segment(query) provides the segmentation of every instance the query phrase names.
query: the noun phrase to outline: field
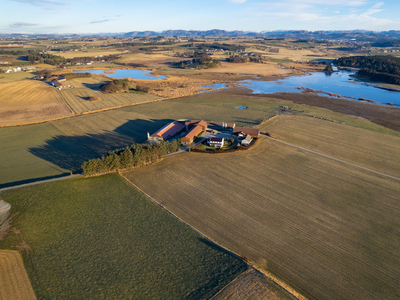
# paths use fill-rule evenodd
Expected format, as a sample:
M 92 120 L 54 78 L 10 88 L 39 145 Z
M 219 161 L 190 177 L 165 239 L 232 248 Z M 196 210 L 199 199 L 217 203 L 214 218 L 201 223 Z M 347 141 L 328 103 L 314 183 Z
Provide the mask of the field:
M 227 300 L 231 299 L 238 300 L 246 300 L 250 299 L 255 300 L 293 300 L 297 299 L 292 295 L 285 291 L 280 288 L 277 284 L 270 280 L 259 272 L 253 269 L 248 269 L 232 282 L 217 294 L 212 300 Z
M 28 275 L 25 270 L 22 258 L 18 251 L 4 250 L 0 250 L 0 299 L 27 300 L 32 300 L 36 299 L 36 297 L 29 280 Z
M 88 49 L 89 50 L 79 51 L 68 51 L 64 53 L 62 51 L 61 53 L 57 51 L 51 52 L 51 54 L 56 55 L 58 55 L 64 57 L 68 59 L 76 57 L 93 57 L 103 55 L 103 56 L 115 54 L 121 54 L 121 52 L 117 50 L 114 49 L 110 50 Z
M 4 73 L 0 74 L 0 83 L 10 82 L 22 80 L 28 79 L 32 77 L 33 77 L 31 73 L 27 72 L 14 72 L 12 73 Z
M 0 164 L 1 168 L 0 177 L 0 188 L 11 185 L 22 184 L 33 180 L 45 179 L 62 175 L 69 175 L 69 170 L 77 171 L 81 163 L 94 155 L 89 153 L 73 140 L 49 122 L 44 124 L 33 125 L 18 127 L 0 128 Z
M 13 227 L 18 228 L 26 242 L 32 250 L 24 254 L 25 265 L 38 299 L 208 299 L 247 268 L 243 262 L 204 238 L 192 229 L 178 220 L 149 200 L 117 174 L 87 179 L 79 178 L 38 185 L 15 190 L 2 192 L 2 198 L 13 206 L 13 211 L 20 213 L 13 222 Z M 21 242 L 21 237 L 11 233 L 0 246 L 9 249 Z
M 400 137 L 396 137 L 391 135 L 386 135 L 357 128 L 353 128 L 348 126 L 330 122 L 325 122 L 322 130 L 319 126 L 321 122 L 320 120 L 313 118 L 298 116 L 281 116 L 263 124 L 260 129 L 269 133 L 275 138 L 319 152 L 381 172 L 394 176 L 399 176 L 400 164 L 399 154 L 400 152 Z
M 97 76 L 90 78 L 83 78 L 68 80 L 68 84 L 75 88 L 69 89 L 63 89 L 61 92 L 62 95 L 74 111 L 77 114 L 81 113 L 105 108 L 114 107 L 149 101 L 160 99 L 156 96 L 151 94 L 125 93 L 115 94 L 105 94 L 101 92 L 100 85 L 110 81 L 103 77 Z M 88 101 L 89 97 L 98 97 L 102 100 L 95 102 Z
M 42 82 L 27 80 L 19 81 L 0 84 L 0 125 L 11 125 L 38 121 L 70 115 L 71 112 L 65 103 L 62 97 L 58 91 Z
M 167 158 L 159 163 L 124 173 L 126 177 L 177 216 L 222 246 L 246 258 L 258 267 L 276 277 L 309 299 L 399 299 L 398 280 L 400 273 L 400 258 L 396 253 L 400 246 L 398 237 L 400 225 L 398 199 L 400 185 L 398 181 L 262 137 L 258 144 L 250 150 L 215 156 L 207 154 L 187 153 Z M 319 120 L 317 128 L 334 141 L 336 132 L 329 131 L 330 123 Z M 383 134 L 376 136 L 363 129 L 359 134 L 364 134 L 371 139 L 371 145 L 380 145 L 374 139 L 387 138 Z M 373 161 L 380 157 L 380 149 L 375 149 L 378 154 L 368 153 L 368 157 Z M 313 142 L 323 149 L 326 138 L 319 143 L 318 134 Z M 399 156 L 385 158 L 398 164 Z M 388 163 L 384 162 L 382 168 L 389 171 Z M 391 142 L 398 148 L 398 139 Z M 350 148 L 341 151 L 355 151 Z M 333 149 L 341 149 L 339 144 Z M 298 132 L 302 128 L 300 121 Z
M 288 101 L 276 100 L 272 98 L 241 95 L 241 89 L 230 89 L 219 92 L 128 107 L 80 116 L 76 116 L 48 123 L 11 128 L 0 128 L 0 164 L 3 170 L 0 174 L 0 187 L 22 183 L 31 180 L 69 174 L 69 171 L 79 172 L 81 163 L 89 158 L 97 157 L 113 149 L 122 148 L 133 143 L 141 143 L 147 140 L 147 132 L 152 133 L 170 121 L 178 119 L 202 119 L 213 121 L 235 122 L 237 126 L 250 126 L 257 125 L 264 120 L 275 115 L 282 105 L 291 105 L 293 113 L 312 115 L 342 122 L 350 125 L 396 136 L 400 136 L 399 132 L 393 131 L 373 123 L 365 119 L 333 112 L 325 109 L 296 104 Z M 248 106 L 247 110 L 237 110 L 240 105 Z

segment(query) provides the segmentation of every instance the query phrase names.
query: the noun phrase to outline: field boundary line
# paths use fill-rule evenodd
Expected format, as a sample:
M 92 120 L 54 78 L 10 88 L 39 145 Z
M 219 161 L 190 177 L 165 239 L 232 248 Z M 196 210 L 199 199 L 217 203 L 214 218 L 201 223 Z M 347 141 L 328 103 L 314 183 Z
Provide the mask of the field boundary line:
M 33 182 L 23 184 L 19 185 L 2 188 L 0 189 L 0 193 L 3 191 L 5 191 L 20 188 L 28 186 L 30 186 L 44 183 L 56 181 L 63 180 L 76 177 L 83 176 L 82 174 L 76 174 L 72 175 L 69 175 L 62 177 L 55 178 L 49 179 Z
M 331 156 L 312 150 L 293 144 L 274 138 L 262 133 L 261 135 L 265 136 L 270 139 L 289 146 L 309 152 L 327 158 L 356 167 L 385 177 L 399 181 L 400 181 L 400 178 L 390 175 L 371 169 L 362 166 Z
M 269 272 L 265 270 L 259 269 L 256 265 L 242 259 L 242 257 L 230 249 L 222 246 L 217 243 L 212 239 L 206 235 L 201 232 L 197 229 L 174 214 L 164 206 L 153 198 L 148 194 L 127 178 L 121 173 L 117 173 L 126 180 L 128 184 L 132 185 L 134 187 L 140 192 L 154 203 L 166 211 L 172 216 L 181 222 L 188 226 L 202 236 L 210 240 L 216 245 L 229 252 L 235 256 L 240 259 L 250 267 L 253 268 L 263 274 L 280 287 L 289 293 L 296 298 L 300 300 L 308 300 L 308 299 L 296 291 L 287 284 L 280 280 L 275 276 Z M 236 277 L 233 281 L 237 278 L 241 276 L 243 273 Z M 231 283 L 228 283 L 223 289 Z M 219 293 L 214 295 L 211 299 Z

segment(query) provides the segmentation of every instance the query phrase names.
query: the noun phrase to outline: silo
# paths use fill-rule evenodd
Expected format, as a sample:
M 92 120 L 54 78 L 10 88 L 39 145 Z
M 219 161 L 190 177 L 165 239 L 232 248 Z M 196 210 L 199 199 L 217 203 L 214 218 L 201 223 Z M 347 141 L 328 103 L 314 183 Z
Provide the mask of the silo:
M 10 213 L 11 209 L 11 205 L 8 203 L 1 200 L 0 201 L 0 225 L 7 219 Z

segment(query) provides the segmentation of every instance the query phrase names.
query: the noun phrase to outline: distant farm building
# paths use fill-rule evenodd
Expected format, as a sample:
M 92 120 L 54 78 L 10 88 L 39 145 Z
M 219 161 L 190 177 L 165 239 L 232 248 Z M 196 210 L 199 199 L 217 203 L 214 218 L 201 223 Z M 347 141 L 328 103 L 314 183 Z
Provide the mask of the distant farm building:
M 185 129 L 185 126 L 181 123 L 175 121 L 168 124 L 157 131 L 151 135 L 150 136 L 148 132 L 148 140 L 151 142 L 157 142 L 164 141 L 168 139 L 173 137 Z
M 218 148 L 222 148 L 224 145 L 224 138 L 210 137 L 208 140 L 208 144 L 213 147 Z
M 260 129 L 255 128 L 243 127 L 235 127 L 233 131 L 233 133 L 239 136 L 241 135 L 244 136 L 250 135 L 253 138 L 259 138 L 260 133 Z

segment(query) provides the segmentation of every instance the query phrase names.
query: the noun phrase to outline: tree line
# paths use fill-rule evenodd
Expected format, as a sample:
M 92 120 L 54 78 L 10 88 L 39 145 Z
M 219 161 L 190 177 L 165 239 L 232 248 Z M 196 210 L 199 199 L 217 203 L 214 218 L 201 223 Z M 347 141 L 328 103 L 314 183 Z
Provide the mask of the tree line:
M 355 56 L 351 57 L 343 57 L 338 59 L 333 62 L 339 66 L 359 68 L 361 69 L 357 72 L 357 75 L 365 77 L 375 81 L 379 81 L 394 84 L 400 84 L 400 58 L 389 56 Z
M 181 150 L 180 146 L 181 142 L 179 138 L 170 142 L 163 141 L 158 144 L 134 144 L 125 148 L 110 151 L 104 156 L 100 158 L 88 160 L 82 164 L 82 171 L 85 176 L 90 176 L 113 172 L 147 165 L 156 162 L 164 155 Z

